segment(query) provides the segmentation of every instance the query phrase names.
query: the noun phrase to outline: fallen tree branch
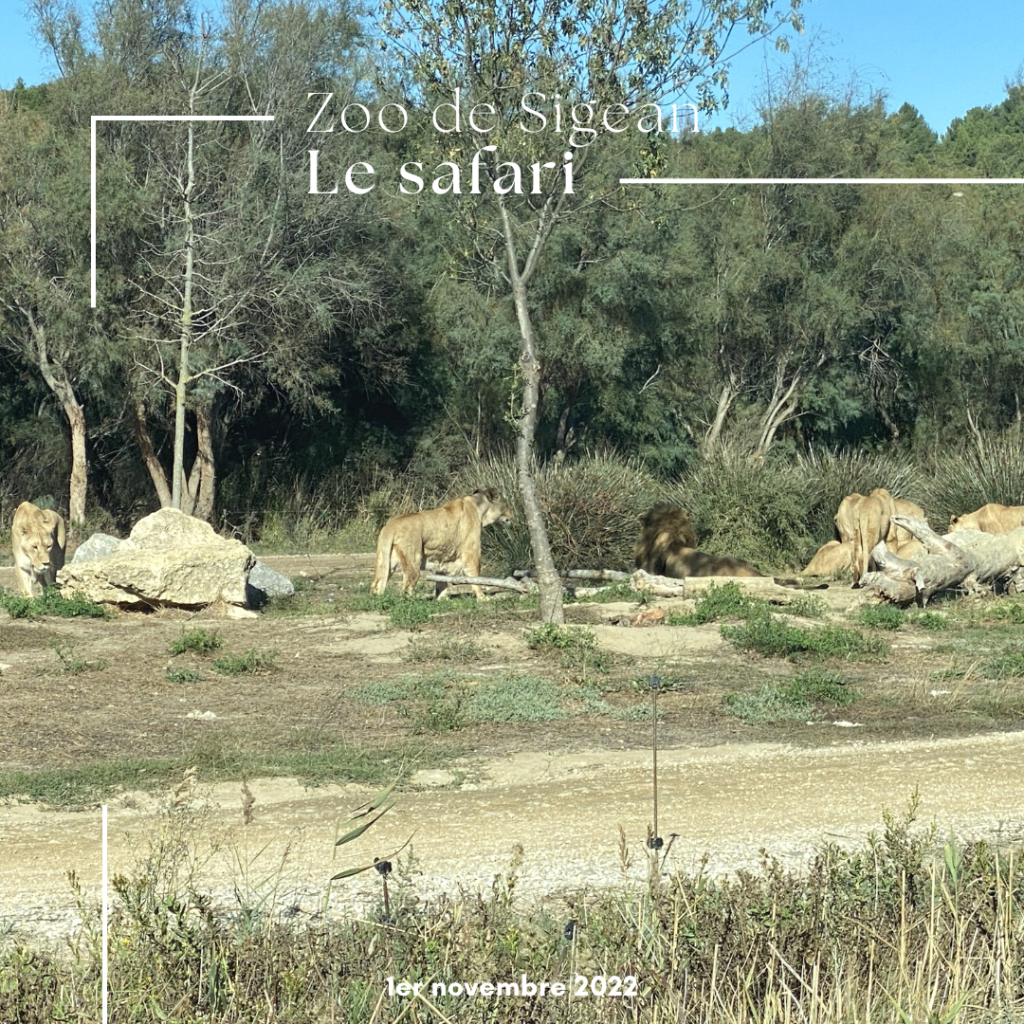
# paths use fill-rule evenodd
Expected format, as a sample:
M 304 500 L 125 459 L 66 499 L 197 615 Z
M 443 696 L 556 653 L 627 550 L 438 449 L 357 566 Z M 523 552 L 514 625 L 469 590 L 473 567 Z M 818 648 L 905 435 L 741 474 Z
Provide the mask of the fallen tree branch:
M 650 574 L 638 568 L 630 578 L 631 588 L 636 591 L 662 597 L 686 597 L 686 582 L 681 579 Z
M 434 582 L 445 583 L 451 585 L 470 585 L 483 586 L 511 590 L 525 595 L 537 592 L 539 588 L 537 584 L 529 580 L 517 580 L 510 578 L 501 579 L 464 576 L 453 576 L 436 573 L 423 573 L 421 578 Z
M 627 581 L 632 577 L 629 573 L 620 571 L 603 569 L 572 569 L 568 570 L 559 570 L 558 575 L 563 578 L 592 580 Z M 533 570 L 515 570 L 513 576 L 518 579 L 525 578 L 532 578 L 535 574 Z

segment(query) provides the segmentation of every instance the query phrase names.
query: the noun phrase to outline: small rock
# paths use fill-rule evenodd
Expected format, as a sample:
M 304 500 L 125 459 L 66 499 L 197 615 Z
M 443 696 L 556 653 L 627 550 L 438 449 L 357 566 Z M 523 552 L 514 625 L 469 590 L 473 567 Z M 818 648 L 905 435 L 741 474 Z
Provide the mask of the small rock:
M 217 718 L 216 714 L 210 711 L 205 711 L 193 710 L 186 715 L 186 718 L 200 720 L 213 720 Z
M 285 576 L 271 569 L 262 562 L 257 560 L 250 572 L 247 582 L 247 595 L 250 607 L 258 607 L 268 599 L 290 596 L 296 592 L 292 581 Z M 256 591 L 254 595 L 250 596 L 250 591 Z

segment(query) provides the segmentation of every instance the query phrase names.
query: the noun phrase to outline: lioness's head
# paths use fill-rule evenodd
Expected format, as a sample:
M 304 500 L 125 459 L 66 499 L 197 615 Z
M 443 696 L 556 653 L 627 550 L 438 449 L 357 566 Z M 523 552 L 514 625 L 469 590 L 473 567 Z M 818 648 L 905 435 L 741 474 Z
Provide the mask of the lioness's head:
M 31 562 L 33 569 L 40 572 L 48 569 L 51 561 L 52 537 L 49 531 L 44 532 L 41 528 L 37 530 L 26 529 L 19 531 L 21 553 L 23 558 L 27 556 Z
M 511 522 L 514 517 L 513 509 L 509 507 L 494 488 L 475 490 L 471 497 L 479 512 L 481 519 L 481 525 L 485 527 L 497 523 L 506 524 Z

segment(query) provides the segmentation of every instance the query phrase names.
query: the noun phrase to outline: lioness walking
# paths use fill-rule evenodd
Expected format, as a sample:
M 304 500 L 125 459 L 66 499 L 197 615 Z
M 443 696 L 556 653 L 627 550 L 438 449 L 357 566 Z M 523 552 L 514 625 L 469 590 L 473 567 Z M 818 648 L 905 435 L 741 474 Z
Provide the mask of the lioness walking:
M 16 575 L 20 589 L 25 597 L 32 598 L 37 584 L 40 590 L 55 583 L 57 573 L 64 565 L 66 541 L 64 520 L 56 511 L 44 510 L 27 501 L 20 504 L 14 515 L 12 525 L 12 546 Z
M 392 573 L 401 567 L 405 594 L 411 594 L 423 569 L 430 563 L 439 571 L 449 575 L 462 574 L 478 577 L 480 573 L 481 529 L 495 523 L 509 523 L 512 518 L 512 511 L 492 487 L 448 502 L 440 508 L 395 516 L 386 523 L 378 537 L 374 578 L 370 591 L 377 596 L 383 594 Z M 477 599 L 484 597 L 481 587 L 473 586 Z M 437 593 L 440 597 L 445 585 L 441 584 Z

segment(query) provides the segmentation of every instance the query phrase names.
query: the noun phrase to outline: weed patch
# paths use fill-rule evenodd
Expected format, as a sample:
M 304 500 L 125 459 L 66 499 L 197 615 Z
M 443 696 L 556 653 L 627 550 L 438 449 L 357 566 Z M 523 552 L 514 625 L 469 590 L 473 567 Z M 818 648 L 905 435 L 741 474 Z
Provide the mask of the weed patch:
M 721 626 L 722 636 L 732 641 L 740 649 L 753 651 L 768 657 L 794 658 L 802 655 L 818 658 L 842 658 L 847 660 L 882 657 L 889 653 L 889 646 L 883 637 L 862 635 L 859 631 L 828 624 L 807 629 L 793 626 L 769 615 L 743 623 L 739 626 Z
M 982 667 L 982 674 L 985 678 L 996 679 L 1014 678 L 1024 676 L 1024 649 L 1019 644 L 1005 647 L 999 655 L 986 661 Z
M 202 675 L 197 671 L 186 669 L 181 669 L 173 670 L 168 667 L 165 671 L 166 678 L 169 682 L 177 684 L 191 684 L 201 681 Z
M 215 671 L 224 675 L 257 675 L 273 670 L 277 655 L 277 650 L 261 651 L 250 649 L 240 655 L 228 654 L 213 661 L 212 666 Z
M 585 670 L 589 668 L 599 672 L 607 672 L 609 660 L 606 654 L 597 650 L 597 641 L 593 632 L 580 627 L 562 626 L 552 623 L 546 623 L 526 633 L 526 642 L 531 649 L 541 652 L 555 652 L 560 653 L 564 666 Z
M 90 618 L 110 618 L 111 612 L 105 607 L 77 594 L 65 599 L 55 587 L 48 587 L 42 594 L 28 599 L 21 595 L 9 594 L 0 587 L 0 606 L 13 618 L 31 619 L 40 616 L 51 616 L 65 618 L 85 617 Z
M 477 722 L 530 722 L 551 721 L 567 717 L 567 713 L 561 706 L 561 694 L 558 687 L 554 682 L 522 674 L 511 674 L 499 679 L 480 683 L 465 702 L 464 707 L 466 719 Z
M 70 675 L 77 675 L 89 671 L 100 671 L 106 667 L 107 663 L 105 659 L 99 659 L 91 662 L 76 655 L 75 650 L 76 642 L 68 637 L 59 637 L 51 642 L 50 646 L 57 656 L 61 664 L 63 672 Z
M 223 639 L 217 630 L 208 631 L 204 628 L 198 628 L 187 632 L 182 628 L 180 638 L 169 646 L 169 652 L 173 657 L 188 652 L 205 655 L 221 649 L 223 645 Z
M 905 620 L 905 614 L 900 608 L 890 604 L 880 604 L 876 605 L 862 605 L 858 612 L 858 621 L 863 625 L 868 627 L 896 631 L 901 627 Z
M 697 626 L 712 622 L 720 618 L 732 618 L 747 619 L 768 614 L 770 606 L 766 600 L 747 596 L 736 583 L 730 582 L 720 585 L 711 583 L 705 591 L 696 598 L 694 612 L 673 614 L 669 616 L 667 625 Z

